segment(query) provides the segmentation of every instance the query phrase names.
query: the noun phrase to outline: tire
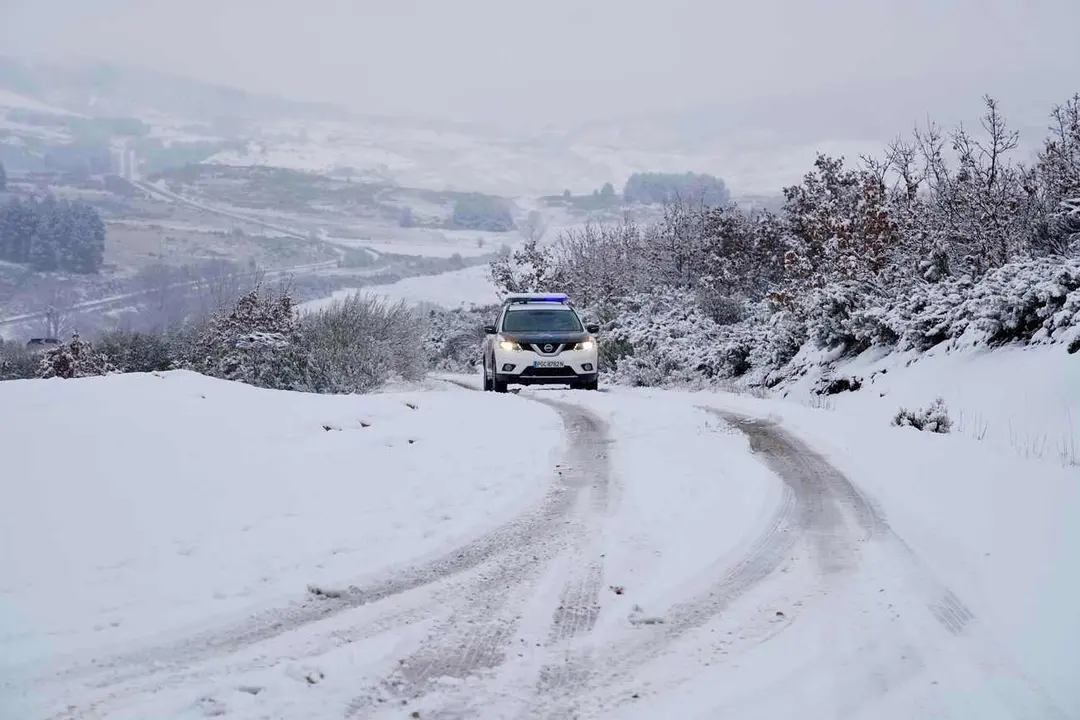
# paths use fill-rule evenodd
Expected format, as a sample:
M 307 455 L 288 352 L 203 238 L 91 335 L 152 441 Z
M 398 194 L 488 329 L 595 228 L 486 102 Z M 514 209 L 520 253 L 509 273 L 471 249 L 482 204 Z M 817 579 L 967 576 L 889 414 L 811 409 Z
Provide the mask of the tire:
M 585 382 L 583 385 L 583 389 L 591 391 L 598 391 L 598 379 L 593 380 Z
M 504 381 L 500 381 L 497 376 L 494 376 L 492 380 L 492 386 L 493 390 L 497 393 L 508 393 L 508 383 Z
M 483 391 L 488 392 L 494 389 L 493 385 L 493 381 L 488 372 L 488 366 L 486 360 L 483 363 L 483 370 L 482 374 L 483 380 Z

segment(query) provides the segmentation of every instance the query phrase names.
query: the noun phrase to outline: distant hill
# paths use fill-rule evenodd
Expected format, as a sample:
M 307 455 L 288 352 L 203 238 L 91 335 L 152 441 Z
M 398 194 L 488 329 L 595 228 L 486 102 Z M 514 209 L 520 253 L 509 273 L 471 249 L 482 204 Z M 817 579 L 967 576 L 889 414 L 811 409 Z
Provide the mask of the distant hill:
M 206 122 L 225 117 L 252 120 L 265 120 L 277 117 L 344 117 L 348 113 L 332 104 L 304 103 L 142 69 L 99 63 L 73 65 L 24 60 L 0 55 L 0 88 L 76 113 L 100 117 L 138 117 L 155 113 Z
M 820 152 L 853 160 L 861 154 L 880 155 L 887 143 L 930 117 L 948 130 L 960 121 L 977 128 L 984 93 L 994 93 L 1011 126 L 1021 131 L 1021 149 L 1031 151 L 1042 141 L 1051 107 L 1080 90 L 1075 78 L 1067 74 L 950 75 L 845 87 L 823 92 L 772 94 L 762 87 L 761 98 L 549 128 L 541 132 L 448 121 L 364 115 L 329 103 L 300 102 L 155 72 L 97 63 L 75 65 L 35 62 L 0 56 L 0 158 L 18 168 L 95 163 L 103 146 L 115 153 L 122 144 L 139 153 L 142 171 L 148 173 L 193 163 L 277 167 L 345 177 L 366 178 L 410 187 L 512 196 L 586 195 L 608 183 L 620 188 L 634 173 L 706 173 L 722 179 L 735 196 L 778 194 L 783 185 L 798 182 Z

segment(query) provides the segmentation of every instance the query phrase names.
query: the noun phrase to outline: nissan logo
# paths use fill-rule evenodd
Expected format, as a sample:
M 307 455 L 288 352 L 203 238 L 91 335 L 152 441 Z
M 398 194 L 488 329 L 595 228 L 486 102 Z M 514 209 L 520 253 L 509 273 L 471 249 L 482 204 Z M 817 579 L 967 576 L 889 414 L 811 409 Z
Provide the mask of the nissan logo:
M 554 346 L 551 344 L 546 344 L 542 347 L 546 353 L 550 353 L 554 350 Z

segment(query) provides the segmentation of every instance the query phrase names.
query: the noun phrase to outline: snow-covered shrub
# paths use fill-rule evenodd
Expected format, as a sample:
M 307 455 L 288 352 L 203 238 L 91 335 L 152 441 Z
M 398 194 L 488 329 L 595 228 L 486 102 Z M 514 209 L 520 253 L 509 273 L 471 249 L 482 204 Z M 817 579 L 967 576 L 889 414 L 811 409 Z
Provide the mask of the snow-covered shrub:
M 1080 323 L 1080 260 L 1038 259 L 1007 265 L 991 273 L 975 286 L 957 310 L 963 317 L 970 318 L 974 326 L 990 344 L 999 344 L 1013 341 L 1052 340 L 1055 333 L 1075 327 Z
M 734 324 L 742 320 L 746 314 L 743 300 L 736 297 L 719 292 L 708 283 L 702 283 L 696 290 L 696 302 L 706 316 L 719 325 L 727 325 Z
M 913 411 L 902 407 L 894 417 L 892 422 L 893 426 L 912 427 L 918 430 L 939 433 L 949 433 L 953 424 L 948 414 L 948 411 L 943 399 L 939 397 L 934 400 L 929 407 Z
M 334 393 L 352 393 L 369 391 L 392 378 L 410 380 L 420 378 L 426 369 L 421 348 L 422 326 L 415 312 L 405 302 L 389 303 L 378 296 L 353 294 L 303 318 L 303 342 L 306 353 L 306 385 L 315 392 Z
M 36 378 L 40 360 L 37 354 L 33 353 L 22 342 L 6 341 L 0 340 L 0 381 L 20 379 Z
M 868 338 L 857 336 L 853 329 L 862 325 L 852 322 L 853 316 L 860 310 L 872 305 L 877 299 L 869 295 L 867 287 L 862 283 L 851 281 L 845 281 L 827 285 L 823 288 L 812 290 L 803 301 L 802 306 L 803 313 L 806 319 L 809 338 L 819 347 L 826 348 L 845 347 L 851 352 L 858 352 L 869 346 Z
M 118 371 L 123 373 L 165 371 L 176 367 L 173 349 L 166 334 L 160 333 L 116 330 L 105 333 L 97 342 L 97 349 L 105 354 Z
M 709 342 L 709 333 L 714 340 L 720 338 L 722 326 L 716 324 L 698 307 L 692 292 L 668 290 L 654 293 L 639 293 L 613 302 L 617 310 L 597 314 L 614 315 L 615 319 L 604 325 L 600 338 L 602 370 L 612 373 L 616 380 L 633 385 L 655 385 L 673 382 L 678 383 L 721 374 L 718 368 L 722 365 L 720 343 Z
M 851 392 L 858 391 L 862 386 L 862 378 L 853 376 L 836 378 L 829 376 L 821 377 L 813 390 L 816 395 L 833 395 L 845 392 Z
M 37 376 L 45 379 L 57 377 L 67 379 L 105 375 L 116 370 L 111 364 L 105 354 L 95 349 L 90 342 L 82 340 L 76 331 L 69 342 L 61 344 L 47 351 L 40 359 Z
M 490 306 L 481 308 L 457 309 L 429 308 L 424 317 L 423 356 L 432 359 L 432 369 L 441 372 L 468 373 L 476 371 L 480 358 L 480 347 L 484 337 L 483 326 L 494 321 L 498 313 L 498 307 Z
M 293 390 L 306 390 L 307 356 L 302 341 L 300 324 L 289 293 L 257 286 L 238 300 L 233 308 L 216 313 L 200 331 L 193 349 L 193 369 L 211 376 L 267 388 Z

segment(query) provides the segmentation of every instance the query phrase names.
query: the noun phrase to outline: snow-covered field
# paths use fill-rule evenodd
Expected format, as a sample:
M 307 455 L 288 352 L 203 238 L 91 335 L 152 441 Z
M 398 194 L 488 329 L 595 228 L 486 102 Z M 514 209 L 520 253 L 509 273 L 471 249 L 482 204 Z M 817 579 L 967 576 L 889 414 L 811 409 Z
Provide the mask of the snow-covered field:
M 300 312 L 316 311 L 353 294 L 377 295 L 393 302 L 402 301 L 410 303 L 429 303 L 451 308 L 498 304 L 499 297 L 488 275 L 488 266 L 484 264 L 431 276 L 410 277 L 388 285 L 381 285 L 358 289 L 345 289 L 335 292 L 332 296 L 303 303 L 298 308 Z
M 486 233 L 476 233 L 468 240 L 448 237 L 448 233 L 433 233 L 429 231 L 392 231 L 383 226 L 376 226 L 370 230 L 373 239 L 360 240 L 331 236 L 328 239 L 338 245 L 361 247 L 380 253 L 387 253 L 420 257 L 447 258 L 457 255 L 464 257 L 473 257 L 489 253 L 500 244 L 486 244 L 480 247 L 476 242 L 476 238 Z M 515 235 L 511 240 L 511 244 L 515 244 L 518 239 Z
M 475 393 L 478 377 L 433 378 L 422 386 L 360 397 L 321 397 L 257 390 L 185 373 L 0 384 L 2 454 L 9 472 L 0 479 L 0 609 L 2 718 L 106 718 L 575 717 L 588 718 L 1080 718 L 1080 615 L 1080 470 L 1052 456 L 1023 457 L 1002 426 L 1056 434 L 1076 409 L 1079 371 L 1060 347 L 924 358 L 907 368 L 903 358 L 858 361 L 893 364 L 857 393 L 833 396 L 829 407 L 811 407 L 805 387 L 781 401 L 723 393 L 611 388 L 595 393 L 540 388 L 507 395 Z M 986 433 L 929 434 L 888 424 L 897 404 L 921 405 L 936 395 L 985 419 Z M 1011 376 L 1025 391 L 1003 388 Z M 330 592 L 308 596 L 309 583 Z
M 709 146 L 692 150 L 673 150 L 670 129 L 657 127 L 641 135 L 625 136 L 619 132 L 544 140 L 490 136 L 447 129 L 437 130 L 406 125 L 304 120 L 263 126 L 264 139 L 250 143 L 243 153 L 233 150 L 219 152 L 208 162 L 233 166 L 262 165 L 329 174 L 337 168 L 350 167 L 365 173 L 390 178 L 404 186 L 533 196 L 555 194 L 567 188 L 578 194 L 591 192 L 609 181 L 620 187 L 633 172 L 684 172 L 688 169 L 721 174 L 729 185 L 747 193 L 774 193 L 779 187 L 798 180 L 820 152 L 849 157 L 881 153 L 883 142 L 865 139 L 823 139 L 812 143 L 791 143 L 786 136 L 756 137 L 753 131 L 717 139 Z

